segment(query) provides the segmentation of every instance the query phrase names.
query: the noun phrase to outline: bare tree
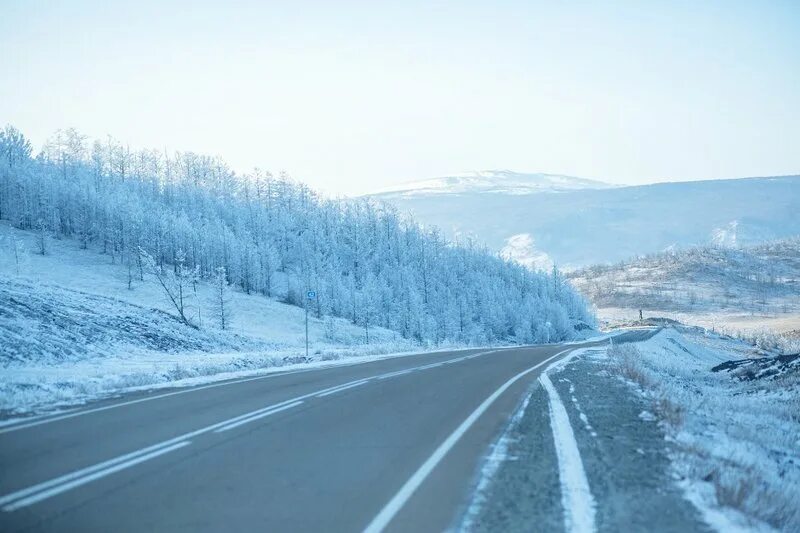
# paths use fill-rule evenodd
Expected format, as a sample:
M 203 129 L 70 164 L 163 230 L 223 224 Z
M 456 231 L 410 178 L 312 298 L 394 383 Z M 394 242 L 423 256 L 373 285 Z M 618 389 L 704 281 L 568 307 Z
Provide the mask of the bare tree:
M 188 300 L 191 294 L 188 289 L 199 275 L 199 267 L 189 268 L 185 265 L 185 254 L 180 250 L 176 253 L 174 269 L 165 268 L 158 264 L 152 256 L 140 248 L 139 252 L 148 271 L 155 277 L 165 294 L 176 310 L 182 322 L 188 326 L 196 327 L 187 316 Z

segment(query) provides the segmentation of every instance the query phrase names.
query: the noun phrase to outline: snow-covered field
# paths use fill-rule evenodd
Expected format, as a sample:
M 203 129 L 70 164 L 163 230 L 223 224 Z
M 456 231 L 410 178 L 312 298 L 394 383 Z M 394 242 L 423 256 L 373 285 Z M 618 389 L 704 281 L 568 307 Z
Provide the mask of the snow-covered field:
M 344 319 L 309 317 L 310 358 L 305 360 L 304 310 L 267 298 L 230 291 L 231 328 L 223 332 L 213 318 L 212 286 L 200 281 L 188 305 L 194 320 L 203 325 L 197 329 L 185 325 L 176 318 L 173 308 L 155 282 L 147 274 L 142 282 L 135 279 L 129 290 L 127 269 L 94 250 L 81 250 L 75 241 L 49 239 L 47 256 L 36 254 L 35 234 L 14 229 L 0 222 L 0 366 L 0 412 L 20 413 L 84 402 L 89 399 L 134 388 L 185 384 L 283 368 L 304 363 L 331 362 L 351 356 L 366 356 L 426 349 L 414 344 L 392 331 L 371 326 L 367 345 L 364 329 Z
M 720 531 L 766 530 L 800 531 L 800 422 L 800 358 L 775 359 L 742 342 L 693 328 L 667 328 L 646 342 L 613 347 L 608 352 L 609 362 L 633 388 L 652 403 L 652 411 L 660 421 L 672 446 L 672 458 L 675 474 L 689 499 L 701 510 L 707 522 Z M 756 359 L 716 368 L 727 361 L 752 359 Z M 759 371 L 763 367 L 771 367 L 772 371 Z M 641 416 L 652 417 L 653 413 L 645 412 Z
M 568 273 L 571 282 L 595 304 L 600 321 L 612 326 L 638 319 L 640 308 L 646 317 L 664 317 L 717 331 L 736 332 L 759 332 L 767 329 L 779 334 L 800 330 L 800 239 L 792 238 L 743 248 L 711 246 L 669 251 L 633 259 L 613 265 L 598 265 Z

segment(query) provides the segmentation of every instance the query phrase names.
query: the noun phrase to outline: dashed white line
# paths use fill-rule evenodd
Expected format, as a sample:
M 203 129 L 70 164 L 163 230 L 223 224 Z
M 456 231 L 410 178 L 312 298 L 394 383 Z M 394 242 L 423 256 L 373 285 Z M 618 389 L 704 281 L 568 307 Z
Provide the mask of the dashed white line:
M 371 380 L 365 380 L 353 383 L 336 388 L 316 395 L 318 397 L 324 397 L 330 395 L 362 385 L 366 383 Z
M 215 433 L 224 432 L 248 423 L 297 406 L 303 403 L 303 401 L 296 401 L 283 406 L 272 409 L 247 417 L 241 419 L 237 421 L 214 430 Z

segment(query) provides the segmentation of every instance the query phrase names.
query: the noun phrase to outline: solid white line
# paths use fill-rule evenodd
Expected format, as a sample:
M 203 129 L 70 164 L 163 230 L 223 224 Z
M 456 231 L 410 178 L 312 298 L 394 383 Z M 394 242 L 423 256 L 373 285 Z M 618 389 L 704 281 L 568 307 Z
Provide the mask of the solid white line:
M 91 482 L 91 474 L 121 463 L 130 462 L 131 465 L 136 464 L 135 459 L 147 455 L 148 457 L 159 450 L 168 448 L 171 450 L 177 444 L 205 433 L 223 428 L 230 429 L 237 426 L 294 406 L 307 399 L 325 392 L 342 390 L 342 387 L 348 387 L 368 382 L 376 378 L 378 379 L 396 373 L 392 372 L 341 384 L 334 387 L 316 391 L 274 404 L 198 429 L 159 443 L 70 473 L 0 497 L 0 505 L 15 501 L 43 490 L 45 494 L 54 495 L 62 492 L 60 486 L 80 486 L 70 484 L 74 480 L 86 476 Z M 493 350 L 479 353 L 475 355 L 485 355 L 497 351 Z M 5 506 L 4 511 L 16 509 L 18 507 Z M 409 372 L 420 368 L 414 366 Z M 56 487 L 49 491 L 45 490 L 51 487 Z M 175 394 L 190 391 L 179 391 Z M 39 498 L 34 501 L 39 501 L 45 498 Z M 116 471 L 111 469 L 109 473 Z M 451 361 L 463 359 L 459 358 Z
M 0 506 L 4 504 L 57 485 L 68 482 L 72 480 L 92 473 L 147 453 L 164 447 L 173 443 L 174 439 L 167 441 L 132 452 L 70 473 L 6 495 L 0 498 Z M 184 439 L 178 438 L 179 441 Z
M 248 423 L 297 406 L 303 403 L 303 401 L 297 401 L 292 403 L 249 417 L 219 428 L 214 431 L 216 433 L 227 431 Z
M 595 502 L 592 495 L 575 438 L 567 412 L 555 388 L 547 375 L 552 365 L 540 375 L 539 380 L 548 394 L 550 419 L 555 445 L 559 468 L 559 473 L 564 513 L 565 530 L 570 533 L 591 533 L 595 531 Z M 563 360 L 555 364 L 561 364 Z
M 141 455 L 130 460 L 73 480 L 50 489 L 35 494 L 26 498 L 21 499 L 3 507 L 3 511 L 9 512 L 27 506 L 98 479 L 178 449 L 191 444 L 188 441 L 180 442 L 168 447 L 159 449 L 145 455 Z
M 481 403 L 439 446 L 427 460 L 421 465 L 392 498 L 364 529 L 365 533 L 379 533 L 386 527 L 419 487 L 453 447 L 478 419 L 494 402 L 498 397 L 517 381 L 529 373 L 562 354 L 574 349 L 570 348 L 554 355 L 512 377 Z

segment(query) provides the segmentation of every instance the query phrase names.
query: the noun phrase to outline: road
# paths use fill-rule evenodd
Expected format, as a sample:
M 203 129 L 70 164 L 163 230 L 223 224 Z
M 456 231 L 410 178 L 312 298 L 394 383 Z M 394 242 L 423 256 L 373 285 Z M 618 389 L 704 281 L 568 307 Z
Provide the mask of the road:
M 537 347 L 472 350 L 413 355 L 345 366 L 270 375 L 194 388 L 134 395 L 90 405 L 78 411 L 0 428 L 0 531 L 174 531 L 178 530 L 343 531 L 441 531 L 455 525 L 473 488 L 481 461 L 527 390 L 549 363 L 577 346 L 552 345 Z

